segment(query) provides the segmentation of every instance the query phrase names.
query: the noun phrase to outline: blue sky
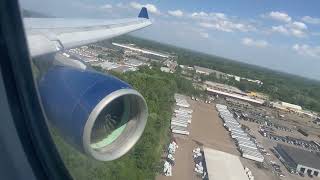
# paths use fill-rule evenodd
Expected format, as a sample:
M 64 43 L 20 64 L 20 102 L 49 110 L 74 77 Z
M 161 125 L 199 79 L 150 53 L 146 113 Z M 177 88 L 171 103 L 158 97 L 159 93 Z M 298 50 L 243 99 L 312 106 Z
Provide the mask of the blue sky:
M 67 0 L 57 0 L 53 1 L 45 0 L 21 0 L 22 7 L 56 16 L 65 17 L 116 18 L 136 16 L 143 5 L 149 8 L 149 15 L 153 21 L 153 25 L 145 29 L 132 33 L 135 35 L 174 45 L 225 57 L 244 62 L 320 80 L 320 1 L 316 0 L 229 0 L 220 1 L 214 0 L 198 0 L 176 1 L 165 0 L 143 1 Z

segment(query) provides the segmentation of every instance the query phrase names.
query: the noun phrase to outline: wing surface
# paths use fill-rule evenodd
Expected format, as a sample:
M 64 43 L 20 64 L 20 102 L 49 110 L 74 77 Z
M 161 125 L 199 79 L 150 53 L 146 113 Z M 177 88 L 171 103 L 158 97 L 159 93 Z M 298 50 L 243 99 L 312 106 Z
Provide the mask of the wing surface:
M 24 24 L 31 56 L 34 57 L 57 52 L 63 50 L 77 47 L 85 45 L 107 39 L 128 33 L 148 26 L 152 24 L 148 17 L 147 8 L 142 8 L 137 18 L 131 18 L 114 20 L 94 19 L 76 19 L 54 18 L 24 18 Z

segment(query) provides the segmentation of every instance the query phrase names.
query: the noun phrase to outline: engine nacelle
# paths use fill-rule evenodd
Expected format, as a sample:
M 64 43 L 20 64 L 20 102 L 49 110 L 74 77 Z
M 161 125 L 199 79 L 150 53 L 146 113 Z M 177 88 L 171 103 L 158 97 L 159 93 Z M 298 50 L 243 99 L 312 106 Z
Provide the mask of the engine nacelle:
M 65 139 L 80 151 L 100 161 L 109 161 L 119 158 L 130 150 L 138 140 L 142 134 L 147 121 L 148 112 L 146 102 L 142 96 L 128 84 L 112 76 L 103 74 L 94 71 L 82 70 L 68 67 L 56 66 L 49 70 L 42 78 L 39 83 L 39 89 L 42 102 L 45 112 L 50 123 L 56 127 Z

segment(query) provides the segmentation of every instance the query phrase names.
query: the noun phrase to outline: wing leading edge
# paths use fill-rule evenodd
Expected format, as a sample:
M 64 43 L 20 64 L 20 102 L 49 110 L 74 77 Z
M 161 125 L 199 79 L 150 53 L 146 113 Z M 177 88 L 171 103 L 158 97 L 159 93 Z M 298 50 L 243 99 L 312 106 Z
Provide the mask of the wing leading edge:
M 149 19 L 147 9 L 143 7 L 140 12 L 137 18 L 133 18 L 114 20 L 107 21 L 100 19 L 75 19 L 53 18 L 24 18 L 24 23 L 31 56 L 34 57 L 57 52 L 63 50 L 72 48 L 92 43 L 107 39 L 121 35 L 146 27 L 152 24 Z

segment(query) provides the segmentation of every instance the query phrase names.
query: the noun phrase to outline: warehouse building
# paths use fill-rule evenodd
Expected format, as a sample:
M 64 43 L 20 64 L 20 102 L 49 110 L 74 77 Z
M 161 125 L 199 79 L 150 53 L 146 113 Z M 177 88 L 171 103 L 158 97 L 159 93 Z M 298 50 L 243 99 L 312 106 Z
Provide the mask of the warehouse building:
M 297 148 L 285 145 L 277 144 L 276 148 L 275 149 L 278 154 L 280 159 L 285 165 L 289 170 L 295 170 L 296 172 L 300 172 L 306 174 L 316 176 L 320 176 L 320 154 L 318 153 L 314 153 Z

